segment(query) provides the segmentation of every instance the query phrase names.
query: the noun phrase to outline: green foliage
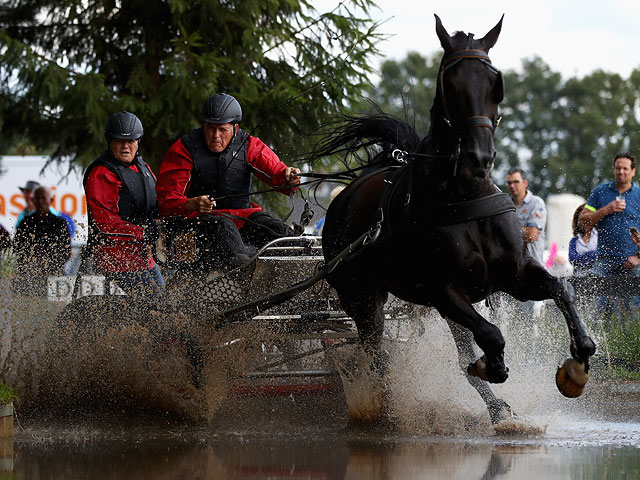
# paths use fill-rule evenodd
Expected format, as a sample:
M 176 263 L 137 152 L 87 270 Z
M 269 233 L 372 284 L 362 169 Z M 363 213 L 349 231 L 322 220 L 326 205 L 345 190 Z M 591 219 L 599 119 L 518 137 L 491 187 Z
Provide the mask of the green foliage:
M 635 381 L 640 381 L 640 371 L 631 371 L 625 368 L 616 366 L 617 367 L 613 367 L 610 373 L 611 378 L 624 380 Z
M 7 405 L 11 403 L 17 399 L 17 394 L 14 389 L 0 381 L 0 405 Z
M 408 122 L 422 135 L 427 135 L 430 123 L 430 115 L 429 111 L 435 95 L 437 75 L 442 54 L 438 53 L 425 57 L 416 52 L 410 52 L 405 59 L 399 62 L 392 60 L 385 61 L 381 67 L 381 80 L 375 88 L 369 90 L 366 95 L 369 100 L 381 107 L 384 111 Z M 374 108 L 366 101 L 358 104 L 359 110 L 372 113 Z
M 0 253 L 0 279 L 10 279 L 15 273 L 15 257 L 12 251 L 6 250 L 1 252 Z
M 382 38 L 368 14 L 373 0 L 344 0 L 333 11 L 319 14 L 307 0 L 234 0 L 222 2 L 211 0 L 132 0 L 125 2 L 106 0 L 9 0 L 0 5 L 0 127 L 2 143 L 8 145 L 25 138 L 39 151 L 51 151 L 54 158 L 71 157 L 73 162 L 86 166 L 104 150 L 103 127 L 109 114 L 124 109 L 137 113 L 146 128 L 141 150 L 147 161 L 156 167 L 173 141 L 198 124 L 199 109 L 204 99 L 215 92 L 227 92 L 237 97 L 244 109 L 243 127 L 274 147 L 284 157 L 304 150 L 303 133 L 314 129 L 320 121 L 358 95 L 368 81 L 377 42 Z
M 617 358 L 622 358 L 632 363 L 636 363 L 640 368 L 640 323 L 637 314 L 622 322 L 616 322 L 605 328 L 608 346 L 611 356 Z
M 626 80 L 617 74 L 598 71 L 581 78 L 574 77 L 564 81 L 558 72 L 553 72 L 539 57 L 523 61 L 522 73 L 508 72 L 505 76 L 507 94 L 503 110 L 504 118 L 497 136 L 500 142 L 498 150 L 502 161 L 509 165 L 523 164 L 523 160 L 527 158 L 526 167 L 530 173 L 530 184 L 533 191 L 544 196 L 551 193 L 571 192 L 587 197 L 594 186 L 612 178 L 612 160 L 615 153 L 633 148 L 630 132 L 637 131 L 637 119 L 631 105 L 638 101 L 630 89 L 633 76 Z

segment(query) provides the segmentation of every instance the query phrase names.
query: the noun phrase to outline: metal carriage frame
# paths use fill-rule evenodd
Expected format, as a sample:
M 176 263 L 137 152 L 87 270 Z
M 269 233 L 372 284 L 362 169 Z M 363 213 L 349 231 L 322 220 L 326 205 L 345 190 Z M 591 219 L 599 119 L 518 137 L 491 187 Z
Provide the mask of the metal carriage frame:
M 354 322 L 342 310 L 337 295 L 324 279 L 337 266 L 375 241 L 381 231 L 377 224 L 329 263 L 325 263 L 319 236 L 284 237 L 270 242 L 259 250 L 250 263 L 226 272 L 212 270 L 205 278 L 183 284 L 191 272 L 199 270 L 188 265 L 178 268 L 168 283 L 169 291 L 173 293 L 182 289 L 197 290 L 197 294 L 186 295 L 196 310 L 219 329 L 246 323 L 257 328 L 259 335 L 253 338 L 232 335 L 214 347 L 220 350 L 245 342 L 261 346 L 255 364 L 236 375 L 236 385 L 233 392 L 237 395 L 288 395 L 294 393 L 320 393 L 335 390 L 339 384 L 339 373 L 326 354 L 359 341 Z M 398 325 L 414 315 L 418 307 L 394 299 L 387 304 L 385 313 L 390 322 L 396 320 L 392 335 L 395 340 L 405 340 Z

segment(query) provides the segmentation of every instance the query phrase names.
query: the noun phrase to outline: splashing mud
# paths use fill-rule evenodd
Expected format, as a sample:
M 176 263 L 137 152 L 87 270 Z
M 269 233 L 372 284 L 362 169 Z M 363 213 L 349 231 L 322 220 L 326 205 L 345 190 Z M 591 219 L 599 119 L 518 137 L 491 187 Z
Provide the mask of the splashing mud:
M 506 342 L 505 359 L 510 368 L 510 376 L 506 383 L 491 386 L 495 394 L 510 405 L 517 417 L 505 419 L 496 425 L 492 425 L 485 405 L 476 391 L 466 380 L 449 327 L 434 309 L 425 308 L 417 309 L 410 320 L 387 321 L 383 346 L 390 354 L 388 373 L 383 381 L 374 374 L 367 373 L 368 358 L 363 354 L 345 350 L 334 356 L 341 372 L 351 421 L 364 421 L 384 418 L 387 425 L 411 434 L 432 435 L 543 435 L 549 425 L 567 410 L 575 409 L 578 405 L 562 397 L 556 388 L 554 378 L 557 367 L 568 354 L 568 335 L 562 331 L 564 320 L 556 318 L 558 325 L 533 324 L 526 314 L 510 305 L 497 306 L 493 311 L 480 304 L 475 306 L 479 311 L 502 329 Z M 476 348 L 478 358 L 482 353 Z
M 71 409 L 133 406 L 181 415 L 196 421 L 209 421 L 225 397 L 228 389 L 228 377 L 243 367 L 246 357 L 242 344 L 228 343 L 229 336 L 250 336 L 239 327 L 234 332 L 196 329 L 181 312 L 161 312 L 149 310 L 147 305 L 134 304 L 129 297 L 84 297 L 88 299 L 64 310 L 59 306 L 40 299 L 14 299 L 3 320 L 2 376 L 4 381 L 16 387 L 20 396 L 19 409 L 24 412 L 55 414 Z
M 490 422 L 484 405 L 473 388 L 468 384 L 459 366 L 454 343 L 447 325 L 434 309 L 419 309 L 412 319 L 387 320 L 385 336 L 382 347 L 389 353 L 388 371 L 383 378 L 370 370 L 370 360 L 358 346 L 345 347 L 331 355 L 342 377 L 351 425 L 372 424 L 381 429 L 392 429 L 414 434 L 446 434 L 477 433 L 490 431 Z
M 185 314 L 168 308 L 162 311 L 124 297 L 93 297 L 61 312 L 62 306 L 42 300 L 15 297 L 2 311 L 2 348 L 0 352 L 2 379 L 16 387 L 20 395 L 18 411 L 51 416 L 88 408 L 120 409 L 137 408 L 179 415 L 205 424 L 215 418 L 220 405 L 229 403 L 229 394 L 240 373 L 247 371 L 261 354 L 265 344 L 254 340 L 264 334 L 257 325 L 242 324 L 216 329 L 197 324 Z M 421 435 L 539 435 L 550 425 L 564 419 L 567 411 L 577 414 L 589 399 L 589 384 L 584 398 L 578 402 L 563 398 L 554 386 L 555 369 L 568 353 L 568 338 L 561 318 L 552 327 L 538 323 L 538 331 L 508 308 L 499 308 L 493 314 L 482 306 L 475 306 L 502 328 L 506 341 L 505 359 L 510 368 L 510 377 L 505 384 L 492 386 L 495 393 L 512 407 L 517 416 L 495 427 L 491 424 L 486 406 L 464 376 L 449 327 L 434 309 L 415 309 L 411 317 L 387 320 L 383 346 L 390 358 L 385 377 L 370 371 L 370 360 L 355 343 L 332 351 L 326 355 L 340 374 L 351 425 L 366 424 L 385 430 Z

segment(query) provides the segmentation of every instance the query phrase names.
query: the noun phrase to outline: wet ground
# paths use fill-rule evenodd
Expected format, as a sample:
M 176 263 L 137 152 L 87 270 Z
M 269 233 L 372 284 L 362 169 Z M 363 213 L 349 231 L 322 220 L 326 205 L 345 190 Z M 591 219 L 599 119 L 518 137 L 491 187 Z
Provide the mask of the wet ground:
M 514 408 L 519 420 L 497 434 L 477 393 L 467 384 L 459 368 L 452 340 L 442 320 L 431 315 L 417 331 L 388 332 L 386 344 L 391 359 L 387 378 L 389 421 L 364 427 L 349 426 L 348 418 L 374 397 L 362 384 L 333 379 L 338 386 L 325 395 L 293 395 L 281 397 L 249 397 L 230 394 L 220 405 L 205 395 L 192 397 L 188 411 L 213 412 L 210 420 L 190 421 L 158 410 L 160 405 L 179 406 L 177 379 L 189 379 L 183 364 L 144 349 L 147 329 L 120 329 L 69 349 L 67 331 L 59 336 L 61 350 L 52 344 L 56 339 L 41 320 L 50 315 L 47 305 L 34 304 L 17 315 L 6 316 L 10 328 L 4 328 L 3 375 L 22 387 L 24 404 L 18 403 L 14 442 L 0 442 L 0 479 L 291 479 L 333 478 L 338 479 L 640 479 L 640 387 L 636 384 L 591 379 L 581 399 L 565 399 L 557 392 L 553 380 L 556 367 L 566 355 L 566 340 L 553 329 L 549 335 L 529 335 L 503 324 L 507 337 L 506 359 L 512 369 L 508 382 L 493 389 Z M 226 372 L 246 360 L 241 354 L 256 354 L 240 347 L 241 342 L 233 343 L 238 352 L 209 373 Z M 325 360 L 340 368 L 350 365 L 353 355 L 346 347 Z M 233 331 L 229 339 L 251 338 L 250 332 Z M 212 392 L 231 386 L 208 382 Z
M 633 384 L 595 383 L 570 415 L 560 410 L 525 418 L 525 424 L 546 428 L 545 433 L 523 434 L 517 430 L 501 436 L 489 429 L 477 428 L 467 432 L 437 435 L 408 432 L 402 425 L 351 429 L 346 424 L 346 408 L 340 395 L 275 398 L 236 398 L 224 403 L 211 424 L 199 425 L 151 412 L 133 412 L 129 406 L 105 412 L 78 412 L 65 418 L 50 418 L 45 413 L 18 420 L 14 442 L 13 475 L 1 478 L 56 479 L 220 479 L 427 479 L 640 479 L 640 395 Z

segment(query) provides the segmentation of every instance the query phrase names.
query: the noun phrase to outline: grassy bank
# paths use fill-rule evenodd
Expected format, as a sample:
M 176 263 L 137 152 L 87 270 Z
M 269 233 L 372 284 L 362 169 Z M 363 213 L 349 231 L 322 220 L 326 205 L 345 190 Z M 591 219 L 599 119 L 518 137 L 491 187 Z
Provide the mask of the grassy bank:
M 17 399 L 17 395 L 14 389 L 4 383 L 0 382 L 0 405 L 6 405 L 11 403 Z

